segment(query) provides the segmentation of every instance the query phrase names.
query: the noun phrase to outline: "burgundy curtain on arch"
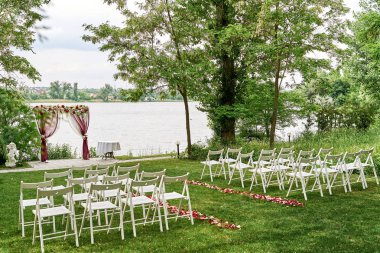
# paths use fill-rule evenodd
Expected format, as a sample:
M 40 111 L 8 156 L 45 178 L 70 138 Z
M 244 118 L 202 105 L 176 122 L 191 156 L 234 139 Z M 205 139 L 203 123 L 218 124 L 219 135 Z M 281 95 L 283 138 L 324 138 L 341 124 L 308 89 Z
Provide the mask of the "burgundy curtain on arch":
M 57 129 L 59 121 L 59 115 L 57 111 L 52 111 L 51 114 L 47 115 L 43 115 L 43 113 L 41 113 L 41 117 L 36 118 L 37 122 L 38 130 L 41 136 L 41 161 L 43 162 L 47 161 L 48 157 L 48 154 L 47 143 L 46 139 L 53 135 Z
M 90 154 L 88 146 L 88 142 L 87 131 L 88 131 L 90 116 L 88 108 L 87 111 L 77 114 L 74 112 L 70 112 L 69 118 L 71 126 L 75 129 L 75 131 L 83 137 L 82 154 L 82 158 L 85 160 L 89 160 L 90 156 Z

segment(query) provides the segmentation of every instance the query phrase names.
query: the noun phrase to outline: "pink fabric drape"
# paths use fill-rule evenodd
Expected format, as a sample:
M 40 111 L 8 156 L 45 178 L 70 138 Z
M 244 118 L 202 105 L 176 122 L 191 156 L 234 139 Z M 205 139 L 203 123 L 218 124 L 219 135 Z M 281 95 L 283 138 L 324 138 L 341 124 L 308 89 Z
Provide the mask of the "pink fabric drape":
M 90 115 L 88 110 L 87 113 L 85 113 L 78 115 L 74 113 L 70 113 L 70 121 L 81 135 L 82 135 L 83 139 L 82 152 L 82 157 L 84 160 L 88 160 L 90 158 L 90 154 L 88 146 L 88 140 L 87 133 L 89 125 Z
M 41 161 L 43 162 L 47 161 L 48 157 L 47 141 L 45 140 L 54 134 L 58 126 L 59 118 L 58 112 L 54 111 L 49 116 L 45 116 L 41 115 L 42 116 L 37 119 L 37 124 L 39 132 L 41 136 Z

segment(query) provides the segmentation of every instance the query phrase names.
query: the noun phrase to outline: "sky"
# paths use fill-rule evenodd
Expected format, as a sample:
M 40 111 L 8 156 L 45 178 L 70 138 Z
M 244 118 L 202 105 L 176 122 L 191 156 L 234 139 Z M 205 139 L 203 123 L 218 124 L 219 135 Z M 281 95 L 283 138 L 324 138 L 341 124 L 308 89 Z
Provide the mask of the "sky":
M 99 51 L 97 46 L 88 42 L 84 42 L 81 38 L 84 33 L 83 24 L 89 24 L 98 25 L 107 21 L 111 24 L 118 25 L 122 24 L 123 18 L 115 6 L 104 4 L 102 0 L 53 0 L 44 9 L 46 17 L 41 24 L 50 28 L 46 30 L 42 30 L 42 34 L 48 39 L 41 42 L 37 40 L 33 47 L 33 52 L 22 53 L 41 74 L 41 80 L 34 83 L 25 82 L 31 87 L 44 86 L 49 86 L 50 82 L 57 80 L 69 82 L 73 83 L 78 82 L 80 88 L 100 88 L 106 83 L 110 84 L 115 87 L 122 88 L 131 87 L 124 81 L 114 81 L 113 74 L 117 71 L 114 63 L 109 62 L 107 58 L 108 53 Z M 359 11 L 359 0 L 344 0 L 346 5 L 354 11 Z M 129 4 L 132 9 L 133 5 Z

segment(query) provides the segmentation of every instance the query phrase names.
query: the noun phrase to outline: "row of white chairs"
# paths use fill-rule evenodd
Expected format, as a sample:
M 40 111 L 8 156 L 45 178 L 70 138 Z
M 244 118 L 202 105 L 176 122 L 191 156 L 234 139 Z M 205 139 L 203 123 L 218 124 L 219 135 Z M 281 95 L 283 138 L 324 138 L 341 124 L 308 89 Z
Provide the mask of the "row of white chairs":
M 345 192 L 351 191 L 351 179 L 354 171 L 358 171 L 359 175 L 357 181 L 362 183 L 363 190 L 368 187 L 366 179 L 366 169 L 371 167 L 377 184 L 379 183 L 372 156 L 374 148 L 367 150 L 363 150 L 353 153 L 346 152 L 341 154 L 335 155 L 330 154 L 334 148 L 325 149 L 321 148 L 316 155 L 314 150 L 308 151 L 300 151 L 296 157 L 294 153 L 294 147 L 282 148 L 276 155 L 276 149 L 270 150 L 261 150 L 257 161 L 253 160 L 253 152 L 242 154 L 241 149 L 228 149 L 224 157 L 224 150 L 213 151 L 209 151 L 206 160 L 200 163 L 204 165 L 201 176 L 201 180 L 205 176 L 208 169 L 211 181 L 217 176 L 224 175 L 225 180 L 227 177 L 230 185 L 232 180 L 239 179 L 243 188 L 245 187 L 244 182 L 250 181 L 250 190 L 257 185 L 261 185 L 265 194 L 270 184 L 277 184 L 280 190 L 285 190 L 285 183 L 289 184 L 287 197 L 292 190 L 294 184 L 298 189 L 298 181 L 300 184 L 306 201 L 307 184 L 311 178 L 315 179 L 311 190 L 320 189 L 321 196 L 323 195 L 321 179 L 323 183 L 326 183 L 326 187 L 331 195 L 333 186 L 338 186 L 336 182 L 339 174 L 341 179 L 341 184 L 344 188 Z M 247 173 L 252 173 L 248 180 L 246 177 Z M 234 178 L 237 173 L 238 177 Z M 261 183 L 257 182 L 261 179 Z
M 154 172 L 139 171 L 140 165 L 130 167 L 123 167 L 119 166 L 113 171 L 109 173 L 109 168 L 82 167 L 83 173 L 80 177 L 74 178 L 74 171 L 79 171 L 80 167 L 74 167 L 66 171 L 57 173 L 45 172 L 43 182 L 35 183 L 28 183 L 21 181 L 20 192 L 19 227 L 21 227 L 23 238 L 25 234 L 25 226 L 33 226 L 33 245 L 39 236 L 41 247 L 41 251 L 44 252 L 44 240 L 70 236 L 74 236 L 76 245 L 79 246 L 79 238 L 85 229 L 90 229 L 91 243 L 94 244 L 94 232 L 98 231 L 116 229 L 120 231 L 122 240 L 124 240 L 124 223 L 132 223 L 133 235 L 136 237 L 136 225 L 159 223 L 160 232 L 163 232 L 162 217 L 164 218 L 166 230 L 169 230 L 168 219 L 188 218 L 193 225 L 193 220 L 190 196 L 187 181 L 190 173 L 181 176 L 171 177 L 165 175 L 166 170 Z M 168 200 L 179 200 L 178 213 L 169 213 Z M 27 207 L 33 207 L 34 221 L 25 221 L 24 212 Z M 165 186 L 169 184 L 182 184 L 182 191 L 167 192 Z M 55 216 L 62 216 L 62 224 L 66 223 L 65 230 L 57 232 Z M 24 193 L 27 189 L 36 191 L 37 197 L 32 199 L 24 199 Z M 53 232 L 44 235 L 42 227 L 46 224 L 51 224 Z M 138 219 L 134 216 L 136 207 L 141 207 L 142 218 Z M 187 201 L 188 211 L 185 215 L 180 214 L 183 205 L 183 201 Z M 66 180 L 66 185 L 58 185 L 54 183 L 59 178 Z M 115 213 L 119 215 L 119 221 L 117 226 L 113 226 Z M 76 209 L 83 208 L 83 214 L 76 214 Z M 80 228 L 78 233 L 76 220 L 80 220 Z M 104 213 L 105 223 L 103 226 L 101 218 Z M 98 219 L 98 225 L 94 226 L 94 218 Z M 89 218 L 89 226 L 85 226 L 85 221 Z M 125 218 L 126 213 L 130 213 L 130 219 Z M 61 198 L 61 204 L 56 204 L 58 198 Z M 164 215 L 160 214 L 163 207 Z M 37 236 L 37 229 L 40 235 Z

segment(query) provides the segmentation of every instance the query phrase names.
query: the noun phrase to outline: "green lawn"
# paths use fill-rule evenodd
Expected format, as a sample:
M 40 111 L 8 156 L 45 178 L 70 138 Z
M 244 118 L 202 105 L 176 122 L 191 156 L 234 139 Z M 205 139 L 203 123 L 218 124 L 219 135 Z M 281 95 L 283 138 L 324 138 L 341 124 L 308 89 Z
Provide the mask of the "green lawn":
M 380 189 L 371 178 L 368 189 L 362 190 L 359 184 L 354 184 L 352 193 L 344 193 L 343 188 L 334 188 L 333 196 L 329 196 L 326 190 L 323 198 L 316 192 L 308 194 L 309 200 L 305 202 L 300 193 L 295 193 L 290 197 L 305 203 L 305 207 L 287 207 L 272 203 L 256 200 L 252 200 L 245 196 L 224 194 L 217 191 L 198 186 L 190 186 L 193 209 L 241 225 L 241 230 L 225 230 L 197 220 L 192 227 L 188 221 L 182 219 L 177 222 L 171 221 L 169 231 L 159 232 L 158 224 L 137 227 L 137 238 L 132 238 L 132 227 L 128 224 L 125 229 L 126 240 L 121 241 L 119 232 L 114 231 L 107 235 L 105 231 L 95 234 L 95 244 L 91 246 L 89 230 L 80 237 L 80 247 L 76 248 L 72 237 L 65 241 L 60 239 L 47 241 L 45 245 L 46 252 L 183 252 L 380 252 Z M 0 252 L 40 252 L 39 242 L 31 246 L 32 232 L 32 227 L 27 228 L 25 238 L 21 238 L 21 232 L 17 230 L 19 187 L 20 180 L 32 182 L 43 180 L 43 171 L 35 173 L 23 173 L 1 174 L 0 179 L 0 191 L 2 200 L 0 204 L 1 215 L 0 224 Z M 167 168 L 167 175 L 180 175 L 186 172 L 191 172 L 191 179 L 199 179 L 202 167 L 198 161 L 176 160 L 169 160 L 142 162 L 142 170 L 155 171 Z M 274 186 L 268 190 L 271 196 L 285 196 L 286 192 L 281 192 Z M 213 183 L 226 188 L 228 183 L 222 179 L 218 179 Z M 241 190 L 236 180 L 231 187 Z M 253 192 L 262 193 L 260 188 L 256 187 Z M 32 218 L 30 208 L 28 212 L 28 219 Z

